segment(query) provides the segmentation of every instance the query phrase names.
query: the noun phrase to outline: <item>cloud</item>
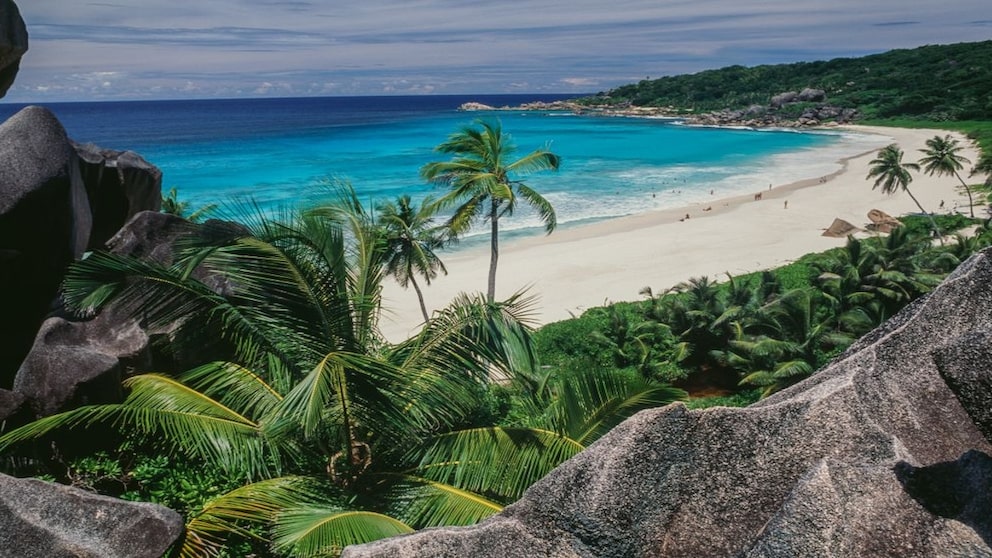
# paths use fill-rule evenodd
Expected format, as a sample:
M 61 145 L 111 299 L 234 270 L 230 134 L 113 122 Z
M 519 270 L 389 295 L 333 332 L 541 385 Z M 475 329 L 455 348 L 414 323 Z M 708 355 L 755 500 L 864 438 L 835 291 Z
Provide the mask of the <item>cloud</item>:
M 923 45 L 988 39 L 989 20 L 974 17 L 987 11 L 987 0 L 971 0 L 906 6 L 904 0 L 793 0 L 787 3 L 758 0 L 538 0 L 504 2 L 452 0 L 371 0 L 367 2 L 322 2 L 302 0 L 215 0 L 193 3 L 170 0 L 104 0 L 100 1 L 26 0 L 19 6 L 31 34 L 31 47 L 7 99 L 16 101 L 241 95 L 400 94 L 548 91 L 584 93 L 642 79 L 737 64 L 750 65 L 855 56 Z M 98 81 L 94 76 L 100 72 L 119 72 Z M 892 14 L 912 14 L 906 20 Z

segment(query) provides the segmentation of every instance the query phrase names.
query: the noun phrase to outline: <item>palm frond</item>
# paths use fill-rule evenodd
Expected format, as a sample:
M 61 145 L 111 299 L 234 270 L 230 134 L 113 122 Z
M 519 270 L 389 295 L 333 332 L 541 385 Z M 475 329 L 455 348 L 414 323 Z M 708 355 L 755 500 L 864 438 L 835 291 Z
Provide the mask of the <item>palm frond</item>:
M 345 546 L 365 543 L 414 531 L 408 525 L 394 518 L 376 512 L 350 510 L 312 505 L 298 505 L 284 511 L 277 516 L 273 531 L 273 546 L 276 551 L 289 554 L 299 558 L 312 558 L 338 556 Z
M 274 521 L 281 511 L 297 505 L 302 501 L 313 500 L 318 496 L 312 481 L 304 477 L 289 476 L 269 479 L 243 486 L 213 499 L 187 521 L 183 540 L 178 553 L 181 558 L 200 558 L 219 555 L 230 535 L 235 534 L 251 539 L 260 538 L 250 527 L 267 525 Z
M 109 424 L 123 432 L 134 433 L 154 443 L 169 443 L 172 449 L 203 459 L 231 472 L 252 477 L 266 474 L 271 471 L 276 448 L 270 447 L 259 434 L 258 424 L 242 414 L 171 378 L 153 374 L 145 374 L 126 379 L 123 386 L 130 391 L 126 400 L 120 404 L 89 406 L 44 418 L 14 430 L 0 438 L 0 447 L 40 437 L 57 430 L 102 423 Z
M 422 528 L 449 525 L 472 525 L 503 510 L 503 506 L 476 493 L 422 477 L 406 474 L 394 474 L 381 475 L 392 482 L 390 493 L 391 508 L 396 509 L 396 515 L 404 519 L 405 523 Z
M 585 447 L 576 441 L 552 431 L 532 428 L 485 427 L 461 430 L 436 436 L 411 452 L 411 456 L 418 459 L 418 466 L 409 473 L 434 481 L 446 484 L 502 502 L 509 503 L 519 498 L 525 490 L 561 463 L 579 453 Z

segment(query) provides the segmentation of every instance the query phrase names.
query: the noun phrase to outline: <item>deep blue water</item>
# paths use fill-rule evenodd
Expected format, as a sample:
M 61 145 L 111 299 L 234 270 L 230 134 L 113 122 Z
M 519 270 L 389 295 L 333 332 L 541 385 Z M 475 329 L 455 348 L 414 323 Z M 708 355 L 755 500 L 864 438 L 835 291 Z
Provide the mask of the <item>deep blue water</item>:
M 164 170 L 163 189 L 178 188 L 180 198 L 197 205 L 249 196 L 268 207 L 304 200 L 316 192 L 316 183 L 338 180 L 349 181 L 364 199 L 393 198 L 402 192 L 418 197 L 439 193 L 417 177 L 421 165 L 445 158 L 432 149 L 460 127 L 480 117 L 499 119 L 505 131 L 511 134 L 521 154 L 546 146 L 564 158 L 560 172 L 532 175 L 526 182 L 545 194 L 556 207 L 560 223 L 573 224 L 661 208 L 680 206 L 826 174 L 837 168 L 830 157 L 809 158 L 810 149 L 838 148 L 858 138 L 836 134 L 694 128 L 663 120 L 510 111 L 463 113 L 456 108 L 468 100 L 499 106 L 534 100 L 553 100 L 563 96 L 472 95 L 468 96 L 362 97 L 62 103 L 46 105 L 60 118 L 73 140 L 135 151 Z M 538 222 L 525 212 L 504 223 L 508 227 L 530 231 Z M 7 118 L 23 105 L 0 104 L 0 117 Z

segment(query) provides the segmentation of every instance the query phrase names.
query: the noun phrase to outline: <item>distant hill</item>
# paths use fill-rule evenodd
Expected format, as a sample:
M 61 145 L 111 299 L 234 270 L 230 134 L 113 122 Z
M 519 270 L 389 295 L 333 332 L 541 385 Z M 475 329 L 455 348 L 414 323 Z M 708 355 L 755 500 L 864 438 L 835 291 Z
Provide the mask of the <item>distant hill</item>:
M 903 49 L 857 58 L 839 58 L 834 60 L 748 67 L 734 66 L 687 75 L 671 76 L 627 85 L 584 99 L 583 103 L 631 104 L 637 106 L 669 107 L 684 112 L 704 112 L 725 109 L 745 109 L 752 105 L 768 105 L 772 96 L 789 91 L 800 91 L 807 87 L 826 91 L 826 101 L 833 106 L 858 109 L 864 118 L 914 118 L 937 121 L 962 120 L 992 120 L 992 40 L 980 42 L 925 46 L 913 49 Z

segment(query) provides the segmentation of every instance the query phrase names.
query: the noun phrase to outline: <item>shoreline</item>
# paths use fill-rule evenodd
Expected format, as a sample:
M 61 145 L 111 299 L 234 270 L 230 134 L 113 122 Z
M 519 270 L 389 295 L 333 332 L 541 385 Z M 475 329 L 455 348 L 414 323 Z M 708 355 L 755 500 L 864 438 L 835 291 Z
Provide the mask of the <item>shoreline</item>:
M 538 326 L 579 315 L 587 309 L 613 302 L 643 300 L 639 290 L 647 286 L 658 294 L 691 277 L 736 275 L 784 265 L 808 253 L 822 251 L 845 244 L 846 239 L 820 236 L 836 216 L 863 228 L 868 210 L 879 209 L 896 217 L 919 210 L 905 192 L 886 196 L 872 189 L 872 183 L 864 178 L 877 148 L 833 160 L 842 167 L 827 176 L 816 176 L 772 187 L 755 200 L 756 192 L 668 209 L 655 210 L 557 230 L 551 235 L 532 236 L 502 241 L 497 276 L 497 299 L 503 299 L 524 288 L 539 298 L 533 315 Z M 458 293 L 484 291 L 490 256 L 487 244 L 441 255 L 449 272 L 423 289 L 428 310 L 440 309 Z M 415 332 L 422 321 L 415 295 L 388 281 L 385 287 L 382 329 L 388 339 L 398 341 Z M 978 154 L 972 142 L 959 133 L 940 130 L 875 127 L 852 125 L 831 128 L 886 137 L 886 143 L 898 143 L 906 154 L 906 162 L 914 161 L 927 138 L 950 133 L 968 147 L 963 154 L 974 162 Z M 967 199 L 955 177 L 932 177 L 916 172 L 910 188 L 927 211 L 937 212 L 941 200 L 947 213 L 952 207 L 966 207 Z

